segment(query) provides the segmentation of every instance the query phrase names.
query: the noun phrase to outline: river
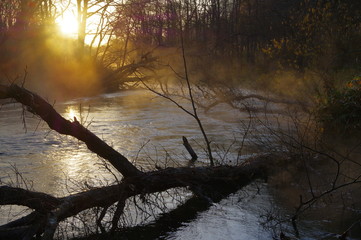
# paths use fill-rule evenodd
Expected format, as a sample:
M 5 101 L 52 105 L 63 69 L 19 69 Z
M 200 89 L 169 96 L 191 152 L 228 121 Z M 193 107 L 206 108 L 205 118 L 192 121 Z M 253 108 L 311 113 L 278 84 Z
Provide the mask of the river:
M 200 157 L 197 164 L 202 165 L 207 164 L 203 139 L 194 119 L 168 101 L 143 90 L 130 90 L 117 93 L 100 95 L 96 97 L 76 99 L 55 104 L 55 108 L 67 119 L 77 119 L 118 151 L 130 159 L 136 166 L 146 170 L 168 166 L 186 166 L 190 158 L 182 144 L 182 136 L 186 136 Z M 88 150 L 84 144 L 70 137 L 62 136 L 48 128 L 44 122 L 27 112 L 24 117 L 22 107 L 15 103 L 2 104 L 0 111 L 0 175 L 2 183 L 11 183 L 23 186 L 30 186 L 37 191 L 42 191 L 60 197 L 78 191 L 82 184 L 97 186 L 114 181 L 115 177 L 105 167 L 104 162 Z M 285 216 L 293 214 L 293 207 L 285 205 L 277 189 L 262 182 L 257 182 L 233 194 L 219 203 L 215 204 L 208 210 L 199 214 L 197 218 L 164 237 L 168 239 L 272 239 L 272 231 L 266 226 L 272 221 L 266 221 L 270 212 Z M 262 149 L 252 147 L 252 143 L 260 138 L 270 140 L 270 136 L 260 134 L 243 139 L 249 118 L 247 113 L 242 113 L 222 104 L 201 117 L 206 131 L 212 141 L 216 161 L 222 163 L 235 164 L 250 156 L 261 153 Z M 314 214 L 300 224 L 301 239 L 336 239 L 337 234 L 342 233 L 348 222 L 339 219 L 335 221 L 323 221 L 320 215 Z M 285 222 L 282 226 L 276 228 L 291 236 L 293 229 Z M 0 222 L 3 223 L 9 218 L 8 209 L 1 208 Z M 242 156 L 239 155 L 239 146 L 243 141 Z M 20 172 L 21 176 L 15 173 Z

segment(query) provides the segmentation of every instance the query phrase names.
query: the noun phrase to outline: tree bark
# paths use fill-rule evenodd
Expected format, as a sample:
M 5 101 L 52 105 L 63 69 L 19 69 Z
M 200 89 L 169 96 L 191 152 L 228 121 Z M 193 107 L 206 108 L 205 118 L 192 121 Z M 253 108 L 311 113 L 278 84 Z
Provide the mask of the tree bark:
M 89 0 L 77 0 L 77 11 L 78 17 L 77 15 L 78 23 L 78 46 L 80 51 L 80 55 L 83 56 L 84 52 L 85 39 L 86 35 L 86 28 L 88 16 L 88 4 Z

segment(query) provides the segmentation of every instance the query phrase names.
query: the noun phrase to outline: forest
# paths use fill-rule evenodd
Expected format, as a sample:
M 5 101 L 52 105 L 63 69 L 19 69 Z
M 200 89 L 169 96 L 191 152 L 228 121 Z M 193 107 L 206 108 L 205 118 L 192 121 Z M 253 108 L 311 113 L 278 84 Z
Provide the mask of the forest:
M 209 239 L 210 234 L 188 235 L 190 226 L 198 224 L 199 217 L 231 199 L 237 199 L 233 206 L 246 205 L 264 209 L 264 213 L 252 212 L 263 229 L 258 235 L 212 235 L 214 239 L 361 239 L 361 154 L 361 1 L 347 0 L 60 0 L 7 0 L 0 3 L 0 239 L 196 239 Z M 76 166 L 69 159 L 82 165 L 76 169 L 63 166 Z M 220 221 L 214 228 L 227 229 Z M 226 234 L 227 230 L 219 230 L 219 234 Z

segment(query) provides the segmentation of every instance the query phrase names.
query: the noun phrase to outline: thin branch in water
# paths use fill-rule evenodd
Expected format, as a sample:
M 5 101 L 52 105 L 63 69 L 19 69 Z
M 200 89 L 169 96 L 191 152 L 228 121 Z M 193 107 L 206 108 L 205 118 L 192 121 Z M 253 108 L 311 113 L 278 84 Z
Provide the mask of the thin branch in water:
M 244 147 L 245 141 L 249 132 L 251 128 L 252 120 L 252 116 L 250 111 L 247 113 L 249 114 L 249 118 L 248 123 L 245 130 L 243 135 L 242 138 L 241 145 L 238 151 L 237 156 L 237 166 L 239 163 L 239 161 L 242 155 L 242 152 Z
M 183 35 L 182 25 L 180 24 L 181 29 L 180 33 L 181 41 L 181 48 L 182 52 L 183 64 L 185 75 L 185 79 L 187 84 L 189 97 L 191 97 L 190 98 L 193 111 L 192 117 L 193 116 L 197 122 L 202 134 L 205 141 L 207 147 L 207 151 L 210 162 L 210 166 L 214 166 L 214 162 L 211 149 L 210 142 L 198 115 L 197 110 L 193 96 L 192 89 L 189 78 L 188 71 L 187 62 L 185 52 L 184 42 Z

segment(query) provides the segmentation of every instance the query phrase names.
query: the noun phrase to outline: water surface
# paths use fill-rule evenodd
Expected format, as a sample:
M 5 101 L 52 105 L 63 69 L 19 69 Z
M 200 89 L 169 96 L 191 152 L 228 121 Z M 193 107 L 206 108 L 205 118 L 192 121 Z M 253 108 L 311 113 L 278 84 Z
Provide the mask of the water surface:
M 207 157 L 202 136 L 194 119 L 171 103 L 142 90 L 134 90 L 88 98 L 83 98 L 55 104 L 55 108 L 67 119 L 73 120 L 74 117 L 110 145 L 131 160 L 136 166 L 145 170 L 169 166 L 187 166 L 190 158 L 182 144 L 182 136 L 186 136 L 199 156 L 198 165 L 208 165 Z M 114 181 L 122 176 L 117 174 L 113 175 L 106 168 L 103 160 L 88 150 L 84 144 L 71 137 L 61 135 L 49 129 L 45 123 L 29 113 L 25 112 L 18 103 L 3 104 L 0 111 L 0 176 L 3 183 L 13 183 L 58 196 L 63 196 L 80 190 L 82 186 L 97 186 Z M 258 183 L 236 193 L 216 204 L 207 211 L 202 213 L 193 221 L 186 224 L 164 238 L 171 239 L 272 239 L 272 231 L 266 227 L 266 216 L 271 210 L 285 216 L 293 213 L 293 206 L 282 207 L 284 201 L 277 197 L 277 190 L 269 188 L 266 183 Z M 247 113 L 242 113 L 225 105 L 221 105 L 200 116 L 213 146 L 216 162 L 234 164 L 263 150 L 253 148 L 252 143 L 261 139 L 269 142 L 272 137 L 259 131 L 258 136 L 250 135 L 244 139 L 247 124 L 250 118 Z M 307 221 L 302 222 L 300 226 L 305 239 L 323 239 L 334 238 L 343 228 L 341 223 L 337 229 L 333 224 L 313 216 Z M 287 223 L 282 226 L 284 232 L 293 234 L 293 230 Z M 8 218 L 5 209 L 0 217 L 0 222 L 5 222 Z M 186 102 L 181 102 L 185 107 L 190 109 Z M 262 130 L 265 126 L 260 125 L 255 127 Z M 16 171 L 21 172 L 23 177 L 17 176 Z M 242 151 L 239 151 L 239 145 L 243 145 Z

